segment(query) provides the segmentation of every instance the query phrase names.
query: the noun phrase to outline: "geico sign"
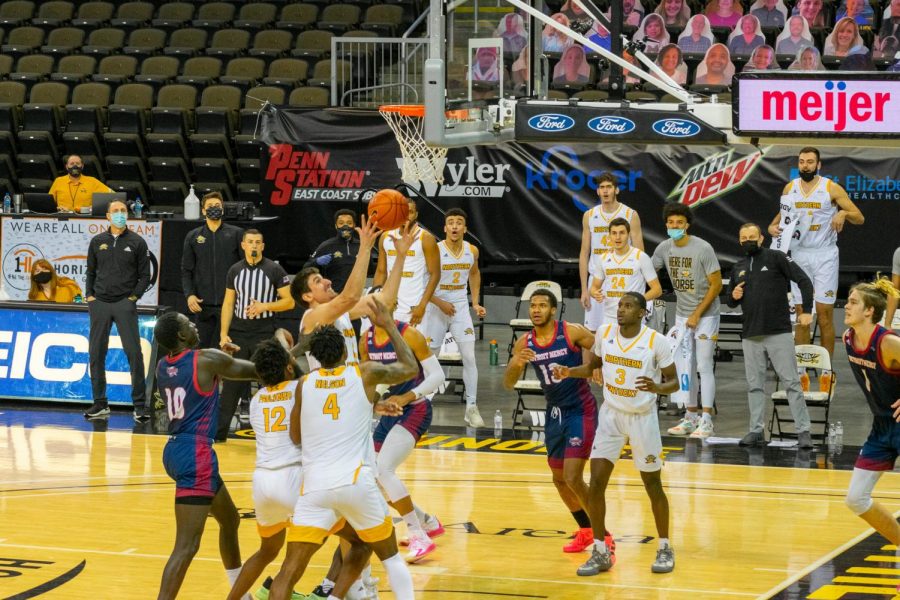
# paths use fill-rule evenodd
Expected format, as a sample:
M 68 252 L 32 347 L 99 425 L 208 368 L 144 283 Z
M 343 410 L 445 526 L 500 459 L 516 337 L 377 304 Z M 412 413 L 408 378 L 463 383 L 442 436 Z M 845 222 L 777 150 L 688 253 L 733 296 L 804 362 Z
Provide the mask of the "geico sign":
M 80 334 L 68 333 L 43 333 L 33 337 L 32 332 L 21 331 L 17 332 L 0 330 L 0 345 L 11 345 L 11 348 L 0 347 L 0 378 L 13 379 L 21 379 L 32 378 L 40 381 L 69 383 L 82 380 L 87 373 L 88 362 L 76 360 L 78 354 L 87 354 L 89 346 L 88 338 Z M 115 385 L 130 385 L 131 381 L 129 371 L 107 370 L 107 383 Z M 151 346 L 148 340 L 141 338 L 145 375 L 148 371 L 151 352 Z M 71 357 L 70 361 L 62 365 L 48 366 L 48 357 L 52 354 L 54 358 L 61 356 Z M 109 336 L 109 349 L 122 349 L 122 343 L 118 336 Z M 59 352 L 70 348 L 72 353 Z

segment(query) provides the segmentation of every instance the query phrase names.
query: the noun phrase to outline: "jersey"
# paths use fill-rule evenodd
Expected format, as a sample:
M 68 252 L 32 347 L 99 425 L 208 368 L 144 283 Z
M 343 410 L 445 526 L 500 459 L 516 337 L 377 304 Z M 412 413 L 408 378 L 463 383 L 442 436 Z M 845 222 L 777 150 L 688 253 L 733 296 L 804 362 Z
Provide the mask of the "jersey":
M 396 349 L 392 341 L 388 338 L 384 344 L 378 345 L 375 339 L 375 327 L 370 327 L 365 333 L 366 347 L 369 360 L 379 362 L 383 364 L 391 364 L 397 362 L 397 354 Z M 393 385 L 388 388 L 388 395 L 398 395 L 403 394 L 421 384 L 424 379 L 424 372 L 421 364 L 417 359 L 418 368 L 418 372 L 416 376 L 405 382 Z M 397 321 L 396 325 L 402 336 L 410 326 L 408 323 L 404 323 Z
M 832 200 L 830 190 L 831 182 L 828 178 L 820 177 L 816 187 L 808 194 L 804 194 L 801 188 L 801 179 L 792 180 L 789 192 L 782 197 L 781 208 L 782 213 L 796 213 L 799 217 L 794 233 L 795 241 L 790 244 L 791 249 L 808 250 L 835 247 L 837 242 L 837 233 L 831 226 L 832 219 L 837 213 L 839 209 Z
M 291 465 L 301 465 L 301 449 L 290 439 L 289 424 L 290 416 L 295 404 L 295 392 L 300 380 L 289 380 L 270 387 L 262 387 L 252 398 L 249 409 L 249 419 L 256 438 L 256 468 L 277 469 Z
M 301 494 L 346 486 L 355 483 L 362 466 L 374 467 L 375 452 L 371 434 L 372 405 L 367 398 L 359 365 L 348 366 L 344 365 L 333 369 L 322 368 L 305 375 L 302 381 L 302 399 L 300 413 L 304 479 Z
M 618 208 L 613 213 L 607 213 L 602 210 L 602 203 L 590 209 L 588 219 L 588 224 L 590 232 L 590 250 L 591 257 L 596 257 L 612 249 L 608 240 L 609 223 L 613 220 L 620 217 L 626 219 L 630 224 L 634 214 L 634 210 L 624 204 L 620 203 Z M 593 261 L 589 261 L 589 271 L 590 269 Z M 592 270 L 590 274 L 594 274 Z
M 619 301 L 625 292 L 636 292 L 643 295 L 647 289 L 647 283 L 657 278 L 651 259 L 647 254 L 636 248 L 632 248 L 625 256 L 619 256 L 613 251 L 607 252 L 593 259 L 595 266 L 591 271 L 595 277 L 603 279 L 602 289 L 604 296 L 603 305 L 606 322 L 615 322 Z
M 470 272 L 475 263 L 474 251 L 468 242 L 463 241 L 460 254 L 456 255 L 450 250 L 445 241 L 437 243 L 441 265 L 440 280 L 433 297 L 453 303 L 467 303 L 467 289 Z
M 854 336 L 854 329 L 848 329 L 843 336 L 852 372 L 863 392 L 873 414 L 877 417 L 892 417 L 893 410 L 890 405 L 900 399 L 900 371 L 892 371 L 882 361 L 880 347 L 883 340 L 888 336 L 896 335 L 891 331 L 877 324 L 875 329 L 864 350 L 860 351 L 853 346 Z
M 398 293 L 398 307 L 411 308 L 419 304 L 425 291 L 427 275 L 427 267 L 424 254 L 422 238 L 425 232 L 417 226 L 418 231 L 415 235 L 415 239 L 407 253 Z M 386 232 L 383 238 L 383 244 L 386 257 L 387 274 L 389 274 L 396 260 L 395 240 L 400 237 L 399 230 Z
M 333 325 L 343 334 L 347 351 L 346 365 L 358 365 L 359 361 L 357 337 L 349 313 L 345 313 L 334 321 Z M 321 365 L 307 350 L 306 355 L 310 370 L 311 371 L 319 369 Z M 300 332 L 299 340 L 308 339 L 312 334 L 304 334 L 304 319 L 309 311 L 307 310 L 301 319 Z
M 637 390 L 637 377 L 647 377 L 658 383 L 661 381 L 661 369 L 673 364 L 674 360 L 671 348 L 665 336 L 645 326 L 641 326 L 636 338 L 626 339 L 621 337 L 618 325 L 608 324 L 598 334 L 593 351 L 602 360 L 603 392 L 605 403 L 613 408 L 622 412 L 637 414 L 644 414 L 654 409 L 657 397 L 655 393 Z
M 211 392 L 201 390 L 197 379 L 199 350 L 188 349 L 173 357 L 168 355 L 159 361 L 157 369 L 157 380 L 160 393 L 165 400 L 170 421 L 169 433 L 173 435 L 192 435 L 214 439 L 218 421 L 219 401 L 219 391 L 218 378 L 214 379 Z
M 546 346 L 542 346 L 538 343 L 534 329 L 526 334 L 526 347 L 534 351 L 535 355 L 532 363 L 545 396 L 548 410 L 555 407 L 565 410 L 588 412 L 596 407 L 596 400 L 591 391 L 587 380 L 578 378 L 555 379 L 552 374 L 551 365 L 565 366 L 574 368 L 582 364 L 582 349 L 572 344 L 569 339 L 567 330 L 568 324 L 564 321 L 555 321 L 554 326 L 554 334 L 552 342 Z

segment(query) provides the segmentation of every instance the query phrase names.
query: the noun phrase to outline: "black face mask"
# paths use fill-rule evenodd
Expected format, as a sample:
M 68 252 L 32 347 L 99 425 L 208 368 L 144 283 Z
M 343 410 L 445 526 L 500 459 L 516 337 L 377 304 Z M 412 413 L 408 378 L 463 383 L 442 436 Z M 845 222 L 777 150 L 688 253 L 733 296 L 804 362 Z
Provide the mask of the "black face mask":
M 211 220 L 217 221 L 222 219 L 223 213 L 223 207 L 219 206 L 212 206 L 206 209 L 206 217 Z
M 33 280 L 38 284 L 42 285 L 50 282 L 52 278 L 52 273 L 48 272 L 41 272 L 33 275 Z
M 73 177 L 79 177 L 82 171 L 82 168 L 77 166 L 72 166 L 67 169 L 67 172 Z
M 817 171 L 809 172 L 802 171 L 799 171 L 799 176 L 804 182 L 808 183 L 812 181 L 817 175 Z
M 338 228 L 337 227 L 338 235 L 345 240 L 349 240 L 352 236 L 353 228 L 349 226 L 343 226 Z
M 754 240 L 755 241 L 746 241 L 741 243 L 741 246 L 745 254 L 749 256 L 752 256 L 756 254 L 760 251 L 761 247 L 759 244 L 759 242 Z

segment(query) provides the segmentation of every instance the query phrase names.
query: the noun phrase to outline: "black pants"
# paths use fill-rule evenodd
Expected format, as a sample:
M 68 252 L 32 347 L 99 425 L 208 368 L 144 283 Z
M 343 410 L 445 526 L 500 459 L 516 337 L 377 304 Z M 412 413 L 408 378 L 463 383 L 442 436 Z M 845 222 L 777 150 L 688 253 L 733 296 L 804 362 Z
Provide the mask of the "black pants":
M 229 331 L 232 342 L 239 346 L 240 350 L 234 354 L 235 358 L 249 360 L 257 345 L 261 342 L 272 337 L 275 331 L 274 319 L 263 320 L 244 320 L 234 319 Z M 217 431 L 215 436 L 216 440 L 223 440 L 227 438 L 230 423 L 241 397 L 249 404 L 250 398 L 250 381 L 225 380 L 223 383 L 220 401 L 220 408 Z
M 200 348 L 219 348 L 220 334 L 220 328 L 221 306 L 201 304 L 201 312 L 192 314 L 192 317 L 198 329 Z
M 131 394 L 134 407 L 144 406 L 146 397 L 146 389 L 144 365 L 138 326 L 137 304 L 126 298 L 116 302 L 106 302 L 96 299 L 88 303 L 90 322 L 89 345 L 89 360 L 92 389 L 94 402 L 107 402 L 106 387 L 106 370 L 105 366 L 111 327 L 115 322 L 130 369 L 132 390 Z

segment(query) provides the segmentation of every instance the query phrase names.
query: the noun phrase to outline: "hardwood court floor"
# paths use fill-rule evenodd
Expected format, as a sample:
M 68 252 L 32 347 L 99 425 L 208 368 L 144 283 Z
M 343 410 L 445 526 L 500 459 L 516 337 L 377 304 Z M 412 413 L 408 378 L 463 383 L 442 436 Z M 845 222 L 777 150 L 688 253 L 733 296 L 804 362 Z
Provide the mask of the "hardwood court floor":
M 417 503 L 438 515 L 448 528 L 431 558 L 411 568 L 418 599 L 488 598 L 627 599 L 766 597 L 780 585 L 864 531 L 864 526 L 845 508 L 842 497 L 851 473 L 845 471 L 668 462 L 663 473 L 672 508 L 676 571 L 669 575 L 653 575 L 649 569 L 656 550 L 654 523 L 638 475 L 630 460 L 619 461 L 608 495 L 609 526 L 618 540 L 618 562 L 612 571 L 597 577 L 577 578 L 575 570 L 588 554 L 566 555 L 560 549 L 574 524 L 556 495 L 543 456 L 418 449 L 402 471 Z M 155 598 L 160 576 L 174 538 L 173 485 L 164 472 L 160 457 L 167 437 L 113 431 L 98 433 L 43 427 L 0 426 L 0 597 L 31 598 L 44 589 L 43 598 Z M 254 452 L 253 441 L 232 440 L 216 447 L 223 476 L 239 508 L 247 515 L 241 526 L 242 555 L 248 556 L 258 545 L 250 495 Z M 211 520 L 199 553 L 187 575 L 182 598 L 223 598 L 229 589 L 217 553 L 217 526 Z M 297 589 L 308 593 L 325 572 L 333 541 L 316 556 Z M 888 476 L 882 481 L 883 501 L 894 511 L 900 509 L 900 500 Z M 382 580 L 382 598 L 393 598 Z

